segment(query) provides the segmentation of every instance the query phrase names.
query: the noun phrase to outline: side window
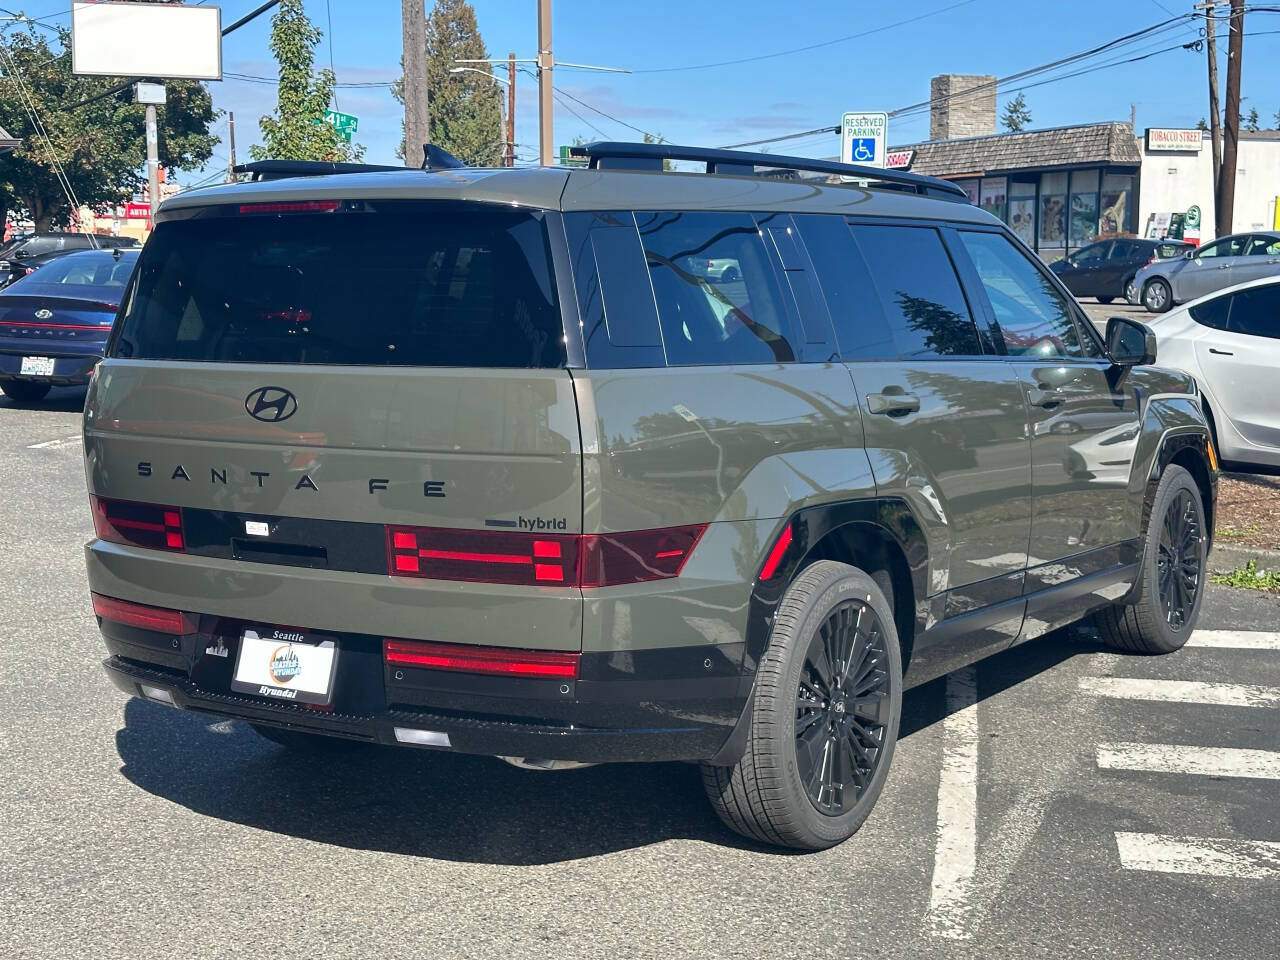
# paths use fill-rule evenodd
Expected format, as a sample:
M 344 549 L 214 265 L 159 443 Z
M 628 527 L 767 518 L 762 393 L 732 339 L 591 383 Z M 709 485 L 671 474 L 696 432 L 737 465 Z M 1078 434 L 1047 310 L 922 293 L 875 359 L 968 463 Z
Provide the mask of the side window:
M 1232 257 L 1242 255 L 1246 237 L 1230 237 L 1205 246 L 1197 254 L 1197 259 L 1211 259 L 1219 257 Z
M 812 262 L 831 314 L 840 358 L 846 361 L 898 359 L 898 350 L 870 273 L 843 217 L 826 215 L 796 215 L 794 219 Z
M 1249 256 L 1273 256 L 1280 255 L 1280 239 L 1268 236 L 1256 236 L 1251 238 L 1244 255 Z
M 1003 234 L 961 231 L 960 236 L 986 291 L 1008 354 L 1012 356 L 1050 357 L 1082 357 L 1087 355 L 1081 345 L 1068 301 L 1058 291 L 1047 276 L 1033 265 Z
M 1111 244 L 1103 242 L 1086 247 L 1075 254 L 1073 258 L 1076 263 L 1092 263 L 1095 265 L 1106 258 Z
M 1126 260 L 1136 258 L 1140 256 L 1141 248 L 1139 244 L 1133 241 L 1119 240 L 1114 243 L 1110 257 L 1113 260 Z
M 661 334 L 643 251 L 631 211 L 565 214 L 565 225 L 573 267 L 587 366 L 594 369 L 661 367 L 665 365 Z
M 790 362 L 797 358 L 796 340 L 784 308 L 777 277 L 754 219 L 746 213 L 678 212 L 637 212 L 635 216 L 657 304 L 668 365 L 748 364 Z
M 1231 295 L 1218 297 L 1196 304 L 1189 309 L 1190 315 L 1194 321 L 1200 325 L 1220 330 L 1227 330 L 1228 315 L 1231 305 Z
M 1233 295 L 1227 329 L 1231 332 L 1280 340 L 1280 284 L 1270 284 L 1243 290 Z
M 906 359 L 952 356 L 979 356 L 982 352 L 977 330 L 953 266 L 937 230 L 926 227 L 857 224 L 851 227 L 858 248 L 868 266 L 900 355 Z

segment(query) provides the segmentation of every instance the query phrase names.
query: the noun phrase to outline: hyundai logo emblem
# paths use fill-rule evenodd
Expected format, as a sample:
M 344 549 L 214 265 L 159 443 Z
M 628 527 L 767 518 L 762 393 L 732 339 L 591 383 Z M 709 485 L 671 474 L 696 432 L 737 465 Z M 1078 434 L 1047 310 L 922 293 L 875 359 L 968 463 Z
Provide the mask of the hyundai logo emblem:
M 271 423 L 283 421 L 292 416 L 297 410 L 297 402 L 295 397 L 289 390 L 275 386 L 264 386 L 251 391 L 245 399 L 245 408 L 249 415 L 258 420 Z
M 35 317 L 40 320 L 48 320 L 53 316 L 53 312 L 46 308 L 42 308 L 34 312 Z

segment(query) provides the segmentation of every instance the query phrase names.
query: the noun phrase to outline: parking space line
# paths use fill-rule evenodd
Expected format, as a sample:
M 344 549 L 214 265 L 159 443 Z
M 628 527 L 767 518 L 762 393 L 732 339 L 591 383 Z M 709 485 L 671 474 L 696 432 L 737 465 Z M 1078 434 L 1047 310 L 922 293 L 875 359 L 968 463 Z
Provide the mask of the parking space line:
M 1250 879 L 1280 878 L 1280 843 L 1265 841 L 1239 840 L 1223 838 L 1181 837 L 1142 833 L 1116 832 L 1116 839 L 1122 867 L 1132 870 Z
M 81 436 L 78 434 L 68 437 L 55 439 L 28 445 L 27 449 L 51 449 L 81 443 Z
M 1079 688 L 1084 692 L 1115 698 L 1213 705 L 1280 708 L 1280 688 L 1255 685 L 1206 682 L 1108 677 L 1085 677 L 1079 679 Z
M 943 722 L 943 752 L 937 808 L 937 836 L 930 902 L 926 919 L 934 935 L 950 939 L 967 939 L 970 935 L 969 924 L 976 860 L 977 782 L 978 772 L 978 735 L 976 673 L 971 666 L 949 674 L 946 683 L 946 717 Z
M 1280 651 L 1280 633 L 1218 630 L 1198 630 L 1193 632 L 1185 645 L 1189 647 Z
M 1280 780 L 1280 752 L 1264 750 L 1161 744 L 1124 743 L 1101 744 L 1098 749 L 1097 766 L 1102 769 Z

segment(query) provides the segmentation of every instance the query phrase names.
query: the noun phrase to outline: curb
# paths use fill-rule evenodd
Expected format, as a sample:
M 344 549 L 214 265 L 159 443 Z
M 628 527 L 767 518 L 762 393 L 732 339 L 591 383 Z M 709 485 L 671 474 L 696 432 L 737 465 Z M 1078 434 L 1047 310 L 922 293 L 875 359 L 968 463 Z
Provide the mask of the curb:
M 1225 544 L 1215 541 L 1208 558 L 1209 571 L 1214 574 L 1229 573 L 1236 569 L 1245 567 L 1250 560 L 1256 561 L 1259 570 L 1280 570 L 1280 550 L 1272 550 Z

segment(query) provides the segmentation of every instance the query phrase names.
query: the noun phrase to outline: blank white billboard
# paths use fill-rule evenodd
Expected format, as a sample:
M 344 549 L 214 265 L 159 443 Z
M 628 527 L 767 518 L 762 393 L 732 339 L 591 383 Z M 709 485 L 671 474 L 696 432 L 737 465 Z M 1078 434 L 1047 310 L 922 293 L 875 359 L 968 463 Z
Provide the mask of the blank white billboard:
M 72 11 L 72 44 L 73 72 L 77 74 L 211 80 L 221 79 L 221 13 L 219 7 L 127 2 L 75 2 Z

